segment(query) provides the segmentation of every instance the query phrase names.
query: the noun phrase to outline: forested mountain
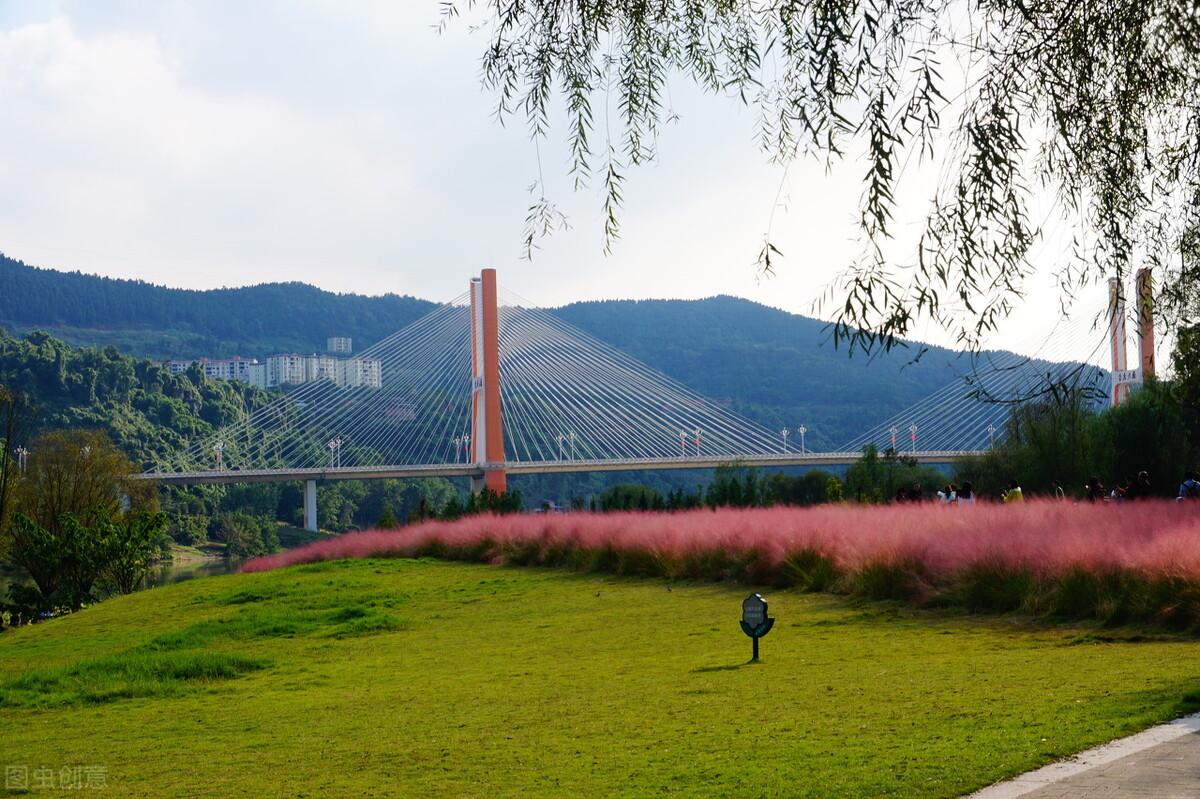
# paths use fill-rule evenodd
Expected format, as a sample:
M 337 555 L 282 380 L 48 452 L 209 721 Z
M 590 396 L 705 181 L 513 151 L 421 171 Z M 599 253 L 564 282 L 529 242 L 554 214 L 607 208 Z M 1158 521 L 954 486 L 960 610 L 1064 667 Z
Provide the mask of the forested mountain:
M 104 430 L 139 466 L 148 466 L 167 453 L 242 417 L 249 410 L 269 401 L 267 393 L 240 382 L 206 379 L 197 367 L 181 375 L 172 375 L 161 364 L 126 357 L 114 349 L 73 348 L 47 334 L 35 332 L 20 340 L 0 331 L 0 384 L 23 392 L 34 406 L 33 429 L 87 428 Z
M 809 430 L 807 444 L 816 450 L 834 447 L 940 388 L 970 366 L 953 351 L 932 347 L 920 356 L 911 348 L 867 358 L 834 348 L 823 322 L 729 296 L 694 301 L 668 300 L 580 302 L 552 310 L 559 317 L 696 390 L 773 429 L 805 425 Z M 76 345 L 112 345 L 131 355 L 157 358 L 242 355 L 259 357 L 284 350 L 315 351 L 323 349 L 327 334 L 352 335 L 359 351 L 435 307 L 432 302 L 393 295 L 377 297 L 329 293 L 297 282 L 205 291 L 168 289 L 140 282 L 37 269 L 0 256 L 0 325 L 15 333 L 42 328 Z
M 196 357 L 261 356 L 282 351 L 323 352 L 327 336 L 352 335 L 358 350 L 394 332 L 434 307 L 432 302 L 391 294 L 375 297 L 327 292 L 302 283 L 281 283 L 201 291 L 165 288 L 140 281 L 123 280 L 30 267 L 0 254 L 0 325 L 15 333 L 36 329 L 52 332 L 69 343 L 81 346 L 115 346 L 127 354 L 160 359 Z

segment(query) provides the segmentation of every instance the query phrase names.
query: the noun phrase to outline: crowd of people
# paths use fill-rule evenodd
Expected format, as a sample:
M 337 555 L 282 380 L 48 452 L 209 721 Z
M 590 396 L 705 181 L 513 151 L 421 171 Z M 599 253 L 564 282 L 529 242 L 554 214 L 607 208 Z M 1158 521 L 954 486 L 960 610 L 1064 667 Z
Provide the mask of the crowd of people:
M 1107 490 L 1098 477 L 1092 477 L 1085 485 L 1085 495 L 1087 500 L 1093 502 L 1120 502 L 1150 499 L 1155 496 L 1148 472 L 1142 471 L 1134 478 L 1127 478 Z M 1177 501 L 1200 501 L 1200 483 L 1195 472 L 1190 471 L 1185 473 L 1176 493 Z
M 936 492 L 936 501 L 940 504 L 954 504 L 975 505 L 976 497 L 972 483 L 965 482 L 960 486 L 951 482 Z M 893 501 L 903 503 L 917 503 L 926 501 L 926 497 L 920 483 L 915 481 L 911 486 L 899 488 Z
M 1146 500 L 1155 497 L 1148 472 L 1142 471 L 1135 477 L 1128 478 L 1107 490 L 1098 477 L 1089 478 L 1084 487 L 1084 498 L 1090 502 L 1120 502 Z M 952 481 L 936 492 L 936 503 L 946 505 L 973 505 L 976 501 L 976 494 L 971 482 L 965 482 L 960 486 Z M 1177 493 L 1178 501 L 1200 501 L 1200 476 L 1190 470 L 1184 476 Z M 898 503 L 923 503 L 927 498 L 920 483 L 914 482 L 911 486 L 899 488 L 893 500 Z M 1025 501 L 1025 493 L 1017 480 L 1008 480 L 1008 487 L 999 494 L 1000 501 L 1006 504 L 1019 503 Z M 1046 498 L 1064 501 L 1067 497 L 1067 491 L 1056 481 L 1052 481 Z

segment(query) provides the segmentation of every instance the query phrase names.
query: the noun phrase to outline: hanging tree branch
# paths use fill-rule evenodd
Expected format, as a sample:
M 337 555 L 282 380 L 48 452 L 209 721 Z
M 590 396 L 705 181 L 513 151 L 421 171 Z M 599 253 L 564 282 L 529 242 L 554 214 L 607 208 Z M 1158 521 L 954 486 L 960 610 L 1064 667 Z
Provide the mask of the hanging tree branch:
M 536 138 L 549 135 L 552 103 L 562 101 L 571 160 L 568 170 L 578 188 L 599 177 L 607 251 L 619 234 L 619 211 L 628 169 L 656 158 L 658 128 L 674 114 L 662 98 L 673 75 L 757 109 L 759 144 L 779 163 L 807 156 L 834 161 L 865 147 L 867 161 L 858 224 L 864 249 L 836 284 L 836 337 L 863 348 L 889 347 L 922 319 L 931 319 L 971 347 L 1019 302 L 1041 226 L 1028 218 L 1034 192 L 1052 192 L 1079 244 L 1072 264 L 1059 265 L 1063 292 L 1080 282 L 1146 265 L 1157 270 L 1160 314 L 1173 323 L 1196 317 L 1200 294 L 1197 247 L 1200 225 L 1200 4 L 1192 0 L 635 0 L 463 0 L 443 3 L 443 23 L 473 9 L 486 19 L 490 40 L 482 60 L 483 83 L 496 94 L 498 119 L 522 113 Z M 942 176 L 919 243 L 907 258 L 892 257 L 894 208 L 910 154 L 939 161 Z M 770 269 L 781 255 L 769 238 L 761 245 L 760 266 Z M 942 64 L 960 63 L 965 86 L 947 85 Z M 597 138 L 595 103 L 614 103 Z M 537 206 L 529 230 L 550 231 Z

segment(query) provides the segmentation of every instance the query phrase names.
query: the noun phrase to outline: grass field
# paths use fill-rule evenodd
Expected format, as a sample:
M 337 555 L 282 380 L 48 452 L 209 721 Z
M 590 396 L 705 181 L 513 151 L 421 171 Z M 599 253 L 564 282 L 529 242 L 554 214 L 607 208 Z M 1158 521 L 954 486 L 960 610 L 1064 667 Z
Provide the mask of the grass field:
M 74 766 L 104 768 L 107 796 L 630 796 L 949 797 L 1193 709 L 1200 686 L 1200 641 L 1151 636 L 1112 637 L 1093 627 L 1033 627 L 1015 618 L 935 614 L 894 605 L 783 591 L 768 594 L 777 627 L 763 642 L 763 663 L 748 666 L 749 643 L 736 626 L 745 589 L 455 563 L 395 559 L 316 563 L 273 572 L 205 578 L 114 599 L 69 617 L 0 634 L 0 766 L 51 769 Z

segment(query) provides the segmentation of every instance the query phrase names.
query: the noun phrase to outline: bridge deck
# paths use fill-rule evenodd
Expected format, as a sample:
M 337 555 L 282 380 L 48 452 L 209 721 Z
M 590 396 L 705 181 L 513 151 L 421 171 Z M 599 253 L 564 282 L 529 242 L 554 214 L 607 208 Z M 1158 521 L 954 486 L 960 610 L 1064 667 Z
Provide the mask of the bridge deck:
M 138 475 L 139 479 L 173 485 L 278 482 L 300 480 L 353 480 L 440 477 L 479 477 L 487 470 L 504 469 L 509 475 L 555 473 L 695 469 L 710 469 L 733 464 L 752 467 L 823 466 L 847 466 L 861 458 L 860 452 L 829 452 L 825 453 L 794 453 L 771 455 L 726 456 L 606 460 L 517 461 L 500 464 L 443 464 L 399 466 L 359 466 L 299 469 L 218 470 L 183 472 L 149 472 Z M 980 453 L 976 451 L 919 451 L 901 454 L 926 464 L 949 463 Z

